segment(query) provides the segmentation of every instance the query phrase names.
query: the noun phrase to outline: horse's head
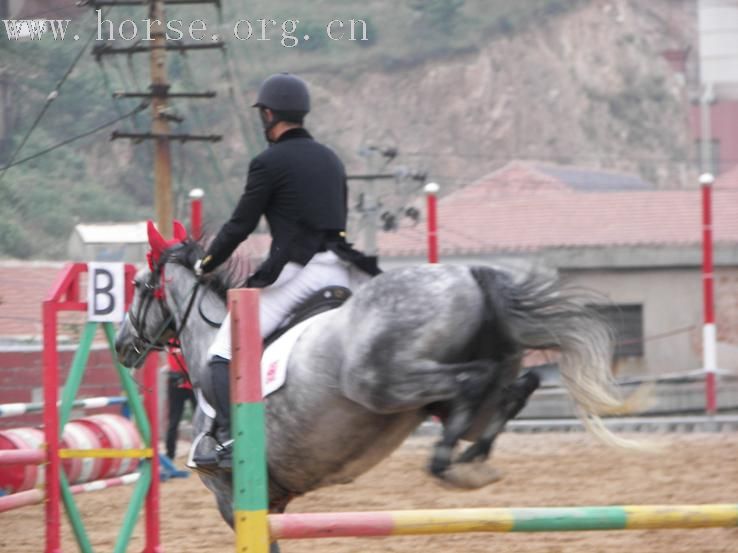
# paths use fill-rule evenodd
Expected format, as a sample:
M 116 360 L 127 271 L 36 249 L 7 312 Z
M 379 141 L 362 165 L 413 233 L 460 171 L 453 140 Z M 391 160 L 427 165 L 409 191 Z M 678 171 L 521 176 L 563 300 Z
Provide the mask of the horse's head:
M 172 281 L 165 277 L 165 268 L 168 262 L 176 260 L 181 265 L 191 268 L 194 263 L 193 257 L 198 253 L 191 243 L 187 241 L 187 232 L 181 223 L 175 220 L 172 240 L 165 240 L 150 220 L 147 227 L 150 249 L 147 255 L 148 266 L 137 273 L 134 282 L 134 296 L 127 314 L 117 333 L 116 342 L 116 351 L 123 366 L 139 368 L 150 350 L 163 350 L 171 340 L 177 337 L 177 316 L 167 295 Z

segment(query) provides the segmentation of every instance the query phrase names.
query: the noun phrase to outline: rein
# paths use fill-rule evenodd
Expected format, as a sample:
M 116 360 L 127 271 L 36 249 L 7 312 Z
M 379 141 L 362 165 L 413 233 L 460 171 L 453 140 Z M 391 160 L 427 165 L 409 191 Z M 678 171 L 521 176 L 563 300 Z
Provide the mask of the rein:
M 179 337 L 187 322 L 191 313 L 201 284 L 199 280 L 193 285 L 188 302 L 178 329 L 172 326 L 175 320 L 174 315 L 166 306 L 163 291 L 163 267 L 167 261 L 163 261 L 154 268 L 151 273 L 151 281 L 145 284 L 146 295 L 143 297 L 136 316 L 129 313 L 129 318 L 137 336 L 132 346 L 138 355 L 134 365 L 140 364 L 151 351 L 163 351 L 169 346 L 179 346 Z M 161 311 L 166 316 L 154 333 L 151 339 L 144 337 L 145 326 L 143 322 L 155 299 Z M 162 343 L 161 338 L 168 331 L 173 331 L 173 337 Z M 200 314 L 208 325 L 217 324 L 206 318 L 199 307 Z M 203 295 L 198 305 L 201 306 Z M 139 345 L 143 345 L 142 349 Z
M 213 321 L 206 316 L 202 309 L 202 304 L 206 294 L 202 294 L 198 303 L 198 313 L 204 322 L 213 328 L 220 328 L 223 324 Z

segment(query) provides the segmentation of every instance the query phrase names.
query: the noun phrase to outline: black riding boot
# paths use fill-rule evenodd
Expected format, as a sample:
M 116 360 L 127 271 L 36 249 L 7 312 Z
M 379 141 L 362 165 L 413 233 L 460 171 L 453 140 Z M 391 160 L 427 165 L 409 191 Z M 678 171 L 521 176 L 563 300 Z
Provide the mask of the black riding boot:
M 205 436 L 197 443 L 192 459 L 199 470 L 210 471 L 217 469 L 232 470 L 232 447 L 233 441 L 230 435 L 230 377 L 229 373 L 230 361 L 215 355 L 209 362 L 209 368 L 211 376 L 216 415 L 215 420 L 215 428 L 209 436 Z

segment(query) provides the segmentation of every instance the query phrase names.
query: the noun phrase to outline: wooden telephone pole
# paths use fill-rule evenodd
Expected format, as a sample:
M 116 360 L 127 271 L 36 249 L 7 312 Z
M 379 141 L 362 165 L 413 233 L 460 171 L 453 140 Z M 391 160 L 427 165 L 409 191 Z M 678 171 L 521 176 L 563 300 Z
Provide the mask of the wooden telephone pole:
M 120 92 L 113 94 L 117 98 L 149 98 L 151 107 L 151 125 L 150 132 L 136 133 L 113 131 L 111 139 L 154 140 L 154 205 L 158 229 L 165 238 L 171 238 L 173 218 L 171 155 L 170 144 L 172 140 L 189 141 L 218 141 L 223 137 L 215 135 L 174 134 L 170 132 L 169 120 L 174 118 L 168 111 L 168 99 L 173 97 L 186 98 L 212 98 L 216 96 L 214 91 L 199 92 L 170 93 L 167 72 L 166 50 L 184 51 L 196 49 L 224 48 L 222 40 L 205 43 L 184 44 L 179 41 L 168 45 L 164 26 L 165 16 L 165 0 L 148 0 L 149 20 L 159 24 L 151 26 L 151 45 L 137 45 L 129 47 L 114 48 L 106 44 L 95 46 L 93 52 L 98 62 L 106 55 L 122 54 L 131 55 L 135 53 L 148 52 L 151 82 L 150 91 Z M 141 0 L 93 0 L 92 4 L 94 9 L 104 6 L 124 6 L 141 5 Z M 170 4 L 217 4 L 218 0 L 170 0 Z
M 171 155 L 169 139 L 169 123 L 166 117 L 167 99 L 166 95 L 168 91 L 166 57 L 166 39 L 164 31 L 164 0 L 150 0 L 150 20 L 159 22 L 158 29 L 152 31 L 153 44 L 150 53 L 150 63 L 151 85 L 153 96 L 151 106 L 152 122 L 151 131 L 155 135 L 154 170 L 154 201 L 156 217 L 158 228 L 164 238 L 171 239 L 173 224 L 172 193 L 171 178 Z

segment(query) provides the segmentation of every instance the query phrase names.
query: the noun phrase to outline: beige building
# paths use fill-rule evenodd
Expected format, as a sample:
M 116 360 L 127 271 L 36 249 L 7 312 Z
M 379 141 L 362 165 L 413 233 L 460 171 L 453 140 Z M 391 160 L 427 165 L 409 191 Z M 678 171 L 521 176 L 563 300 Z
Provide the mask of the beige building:
M 126 223 L 76 224 L 68 241 L 67 252 L 68 258 L 73 261 L 98 261 L 144 263 L 149 246 L 146 227 L 146 221 Z

